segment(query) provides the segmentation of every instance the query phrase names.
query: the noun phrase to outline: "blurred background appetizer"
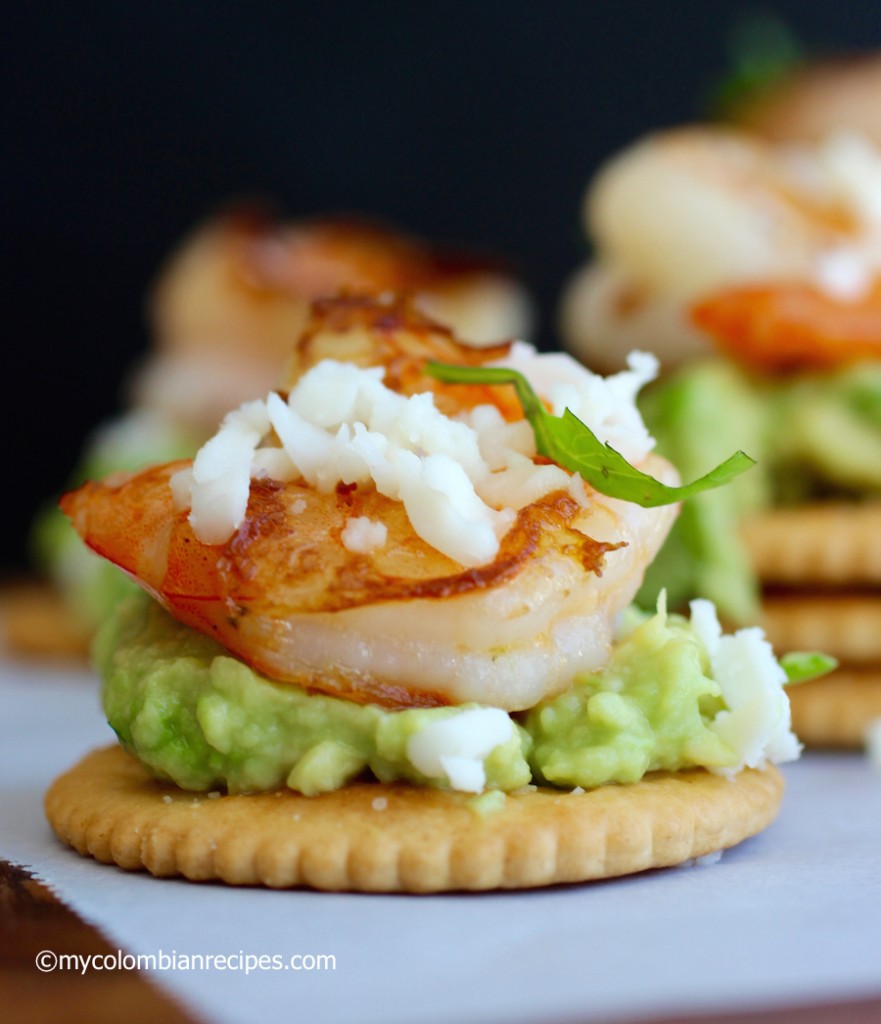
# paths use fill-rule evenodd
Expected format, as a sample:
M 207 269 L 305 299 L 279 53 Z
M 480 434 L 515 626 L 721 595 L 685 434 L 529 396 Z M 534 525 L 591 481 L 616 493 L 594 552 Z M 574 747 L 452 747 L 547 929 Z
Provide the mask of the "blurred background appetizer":
M 212 219 L 193 232 L 165 265 L 152 292 L 150 308 L 154 350 L 133 380 L 134 401 L 204 433 L 213 430 L 227 410 L 247 398 L 262 394 L 277 383 L 279 373 L 306 322 L 312 300 L 344 291 L 361 294 L 387 291 L 411 295 L 419 309 L 454 328 L 467 343 L 480 346 L 531 335 L 531 302 L 524 288 L 506 268 L 466 252 L 434 247 L 397 229 L 362 218 L 338 216 L 287 222 L 245 212 Z
M 567 345 L 591 366 L 615 367 L 632 348 L 653 348 L 672 372 L 646 395 L 642 408 L 661 449 L 686 476 L 704 471 L 720 453 L 739 446 L 758 458 L 759 468 L 723 490 L 688 501 L 640 596 L 649 606 L 663 583 L 674 607 L 696 595 L 711 596 L 729 622 L 748 621 L 760 611 L 773 642 L 789 647 L 820 645 L 843 662 L 838 674 L 792 695 L 799 734 L 816 742 L 857 744 L 870 718 L 881 714 L 881 561 L 877 558 L 881 528 L 881 154 L 869 139 L 851 132 L 832 135 L 817 143 L 780 144 L 730 128 L 696 126 L 649 135 L 607 163 L 591 183 L 584 205 L 585 227 L 595 247 L 595 259 L 576 274 L 563 299 L 561 322 Z
M 461 251 L 441 250 L 389 226 L 359 218 L 329 217 L 282 223 L 254 211 L 217 215 L 194 230 L 164 264 L 149 294 L 148 313 L 153 343 L 149 353 L 129 376 L 127 411 L 100 426 L 88 442 L 73 477 L 74 483 L 190 455 L 215 431 L 224 413 L 247 399 L 262 395 L 275 385 L 315 298 L 342 292 L 397 292 L 409 295 L 417 308 L 454 328 L 466 342 L 477 347 L 531 333 L 532 310 L 525 288 L 501 264 Z M 132 584 L 111 565 L 90 555 L 54 505 L 43 510 L 33 531 L 36 560 L 53 582 L 54 590 L 28 588 L 17 593 L 6 614 L 12 645 L 42 651 L 82 650 L 92 632 Z

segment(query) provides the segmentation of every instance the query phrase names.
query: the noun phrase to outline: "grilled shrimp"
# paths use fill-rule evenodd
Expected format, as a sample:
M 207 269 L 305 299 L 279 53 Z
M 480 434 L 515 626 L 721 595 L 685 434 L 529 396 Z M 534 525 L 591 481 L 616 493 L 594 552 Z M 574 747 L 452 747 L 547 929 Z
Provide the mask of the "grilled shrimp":
M 612 348 L 619 353 L 659 333 L 667 357 L 678 347 L 680 358 L 698 353 L 708 337 L 722 341 L 728 352 L 764 369 L 790 369 L 802 365 L 826 366 L 840 352 L 842 362 L 867 355 L 865 340 L 881 328 L 881 305 L 875 285 L 881 266 L 881 156 L 865 140 L 842 135 L 814 148 L 777 146 L 744 134 L 704 126 L 653 135 L 612 160 L 593 183 L 585 202 L 585 221 L 599 253 L 598 264 L 573 280 L 563 304 L 564 330 L 572 347 L 584 356 Z M 794 343 L 810 319 L 813 337 Z M 762 328 L 751 344 L 743 325 Z M 811 351 L 823 351 L 813 363 Z
M 319 489 L 300 477 L 252 479 L 244 516 L 228 540 L 209 544 L 200 539 L 185 508 L 176 503 L 171 484 L 189 464 L 178 462 L 82 487 L 62 498 L 62 506 L 89 547 L 123 569 L 179 620 L 216 638 L 224 647 L 272 678 L 355 700 L 400 707 L 477 701 L 511 710 L 523 709 L 566 688 L 577 673 L 602 667 L 608 659 L 616 616 L 633 598 L 675 515 L 675 508 L 646 509 L 594 493 L 576 477 L 513 510 L 495 556 L 479 565 L 466 565 L 441 552 L 416 531 L 404 505 L 366 482 Z M 472 363 L 500 354 L 461 349 L 447 331 L 430 325 L 410 308 L 349 299 L 320 305 L 289 366 L 285 386 L 293 386 L 316 360 L 348 354 L 363 365 L 385 367 L 386 385 L 404 394 L 419 394 L 429 386 L 422 369 L 427 356 Z M 435 402 L 448 415 L 494 404 L 498 422 L 518 426 L 506 389 L 441 385 L 431 379 Z M 356 523 L 382 525 L 381 543 L 353 544 L 346 532 Z M 639 467 L 671 483 L 676 476 L 664 460 L 647 454 Z
M 215 219 L 195 232 L 164 269 L 154 289 L 150 309 L 158 351 L 134 382 L 135 401 L 214 429 L 222 414 L 242 401 L 264 393 L 274 385 L 292 343 L 304 327 L 312 300 L 344 291 L 356 293 L 391 291 L 412 295 L 420 308 L 453 328 L 473 345 L 484 345 L 528 332 L 531 316 L 526 292 L 511 275 L 485 261 L 438 253 L 419 241 L 380 225 L 354 220 L 332 219 L 287 223 L 241 215 Z

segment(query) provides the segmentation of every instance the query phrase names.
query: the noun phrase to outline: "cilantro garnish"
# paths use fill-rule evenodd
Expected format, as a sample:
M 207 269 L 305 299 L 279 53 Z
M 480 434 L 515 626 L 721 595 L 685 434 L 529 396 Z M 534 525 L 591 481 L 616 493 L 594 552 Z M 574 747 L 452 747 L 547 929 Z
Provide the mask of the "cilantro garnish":
M 779 658 L 780 664 L 787 676 L 787 682 L 793 684 L 799 683 L 825 675 L 834 670 L 838 664 L 836 659 L 821 652 L 812 651 L 808 652 L 797 651 L 785 654 Z
M 723 485 L 755 464 L 754 460 L 740 450 L 705 475 L 687 485 L 669 486 L 638 470 L 609 444 L 601 442 L 587 426 L 567 408 L 561 418 L 548 412 L 526 378 L 517 370 L 495 367 L 465 367 L 432 361 L 427 362 L 426 372 L 440 381 L 458 384 L 513 385 L 526 417 L 534 431 L 537 451 L 573 473 L 577 473 L 596 490 L 608 496 L 629 501 L 644 507 L 654 507 L 681 501 L 701 492 Z

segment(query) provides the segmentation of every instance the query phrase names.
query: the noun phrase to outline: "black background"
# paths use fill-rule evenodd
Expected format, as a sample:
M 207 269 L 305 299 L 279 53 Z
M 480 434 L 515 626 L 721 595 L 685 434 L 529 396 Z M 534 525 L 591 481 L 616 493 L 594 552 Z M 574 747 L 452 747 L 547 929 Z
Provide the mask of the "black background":
M 543 345 L 554 344 L 553 317 L 562 282 L 584 255 L 578 211 L 586 180 L 604 157 L 649 129 L 693 119 L 704 112 L 708 91 L 726 67 L 726 41 L 739 18 L 762 8 L 737 2 L 598 0 L 481 2 L 135 3 L 18 4 L 4 19 L 2 228 L 7 299 L 3 336 L 3 512 L 0 568 L 24 565 L 26 529 L 38 501 L 61 487 L 87 430 L 116 408 L 122 374 L 147 343 L 143 312 L 145 290 L 159 262 L 198 219 L 237 198 L 265 197 L 288 216 L 346 210 L 379 215 L 434 240 L 470 245 L 505 257 L 521 272 L 539 302 Z M 772 7 L 813 51 L 881 46 L 881 17 L 872 2 L 777 2 Z

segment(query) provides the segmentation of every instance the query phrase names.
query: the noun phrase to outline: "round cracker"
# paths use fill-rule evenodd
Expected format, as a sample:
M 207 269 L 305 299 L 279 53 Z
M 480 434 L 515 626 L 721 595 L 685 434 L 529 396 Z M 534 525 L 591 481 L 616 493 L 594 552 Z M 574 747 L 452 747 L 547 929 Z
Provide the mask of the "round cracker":
M 839 669 L 825 677 L 788 687 L 792 716 L 793 728 L 800 740 L 808 746 L 860 748 L 865 744 L 867 728 L 872 721 L 881 717 L 881 663 L 870 669 Z
M 787 596 L 765 594 L 763 624 L 775 649 L 822 649 L 849 664 L 828 676 L 789 689 L 794 729 L 806 745 L 858 748 L 864 744 L 866 727 L 881 712 L 881 600 L 876 589 L 881 582 L 881 501 L 857 503 L 833 503 L 770 510 L 746 520 L 741 533 L 761 581 L 771 584 L 849 588 L 866 587 L 867 593 L 804 594 Z
M 777 769 L 743 770 L 732 781 L 701 770 L 654 774 L 634 785 L 606 786 L 585 793 L 538 789 L 508 795 L 497 810 L 486 810 L 469 795 L 396 784 L 362 783 L 309 799 L 292 791 L 247 795 L 194 794 L 151 778 L 140 763 L 117 746 L 94 752 L 54 782 L 46 795 L 46 813 L 57 835 L 84 855 L 128 869 L 145 868 L 155 875 L 250 885 L 384 892 L 428 892 L 524 888 L 610 877 L 675 864 L 731 846 L 765 828 L 777 815 L 784 783 Z
M 779 651 L 804 650 L 821 650 L 841 661 L 853 666 L 881 665 L 881 593 L 839 593 L 770 594 L 763 597 L 762 624 L 773 647 Z
M 16 655 L 60 658 L 81 661 L 87 657 L 90 639 L 88 632 L 75 617 L 58 592 L 50 583 L 23 581 L 5 586 L 0 594 L 0 625 L 4 650 Z
M 761 580 L 772 583 L 794 584 L 811 583 L 828 585 L 881 583 L 881 501 L 856 504 L 834 503 L 772 509 L 751 517 L 742 525 L 742 535 L 752 562 Z

